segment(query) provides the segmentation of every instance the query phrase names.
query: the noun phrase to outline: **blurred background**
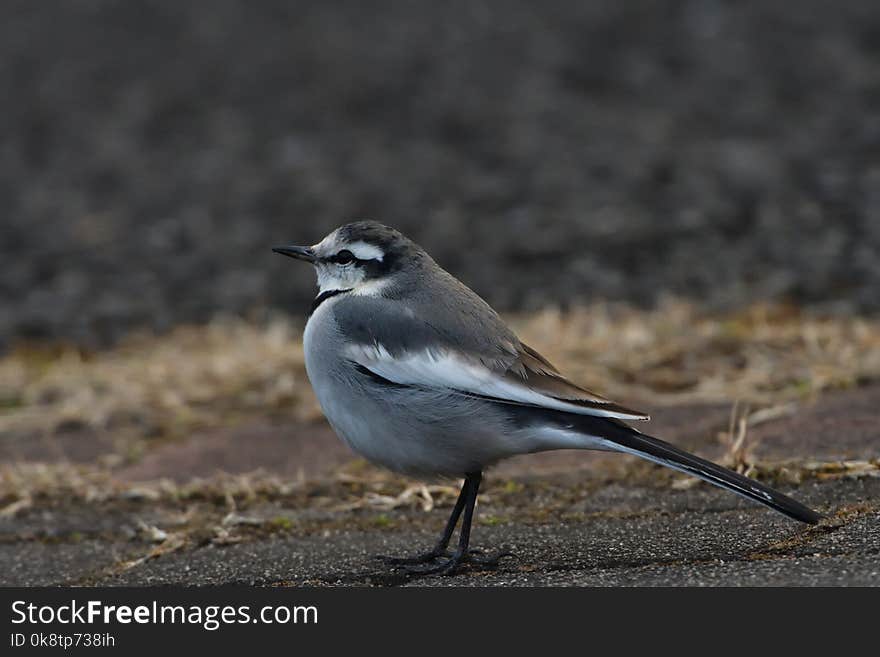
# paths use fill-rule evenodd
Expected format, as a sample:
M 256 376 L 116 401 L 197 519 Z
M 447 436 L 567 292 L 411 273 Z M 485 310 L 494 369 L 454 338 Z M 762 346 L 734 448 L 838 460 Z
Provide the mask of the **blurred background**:
M 665 406 L 657 432 L 744 469 L 759 467 L 743 448 L 744 427 L 789 415 L 827 391 L 857 391 L 880 379 L 880 15 L 876 1 L 721 0 L 453 2 L 82 0 L 48 1 L 7 0 L 0 7 L 0 519 L 40 499 L 105 499 L 144 481 L 176 481 L 259 471 L 299 482 L 349 466 L 352 456 L 323 422 L 303 370 L 300 330 L 315 290 L 313 272 L 269 251 L 276 243 L 314 243 L 336 226 L 357 218 L 374 218 L 400 228 L 500 310 L 526 339 L 586 386 L 649 411 Z M 851 427 L 833 446 L 866 458 L 876 419 L 844 402 Z M 800 430 L 776 433 L 777 457 L 804 454 Z M 866 413 L 877 404 L 865 396 L 858 406 Z
M 331 228 L 355 218 L 375 218 L 400 228 L 502 311 L 528 311 L 611 299 L 649 308 L 666 294 L 727 310 L 759 300 L 784 300 L 836 312 L 875 311 L 880 301 L 880 9 L 871 1 L 789 3 L 781 0 L 462 2 L 193 1 L 9 0 L 0 4 L 0 182 L 1 344 L 50 339 L 103 348 L 135 329 L 160 330 L 228 314 L 260 319 L 269 308 L 302 316 L 315 290 L 311 274 L 268 251 L 277 242 L 313 243 Z

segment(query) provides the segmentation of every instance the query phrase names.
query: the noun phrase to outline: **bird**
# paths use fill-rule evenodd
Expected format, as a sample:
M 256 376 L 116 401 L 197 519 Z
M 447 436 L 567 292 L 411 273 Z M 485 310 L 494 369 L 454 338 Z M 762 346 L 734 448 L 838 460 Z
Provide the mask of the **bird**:
M 560 449 L 601 450 L 629 454 L 689 474 L 763 505 L 802 523 L 817 524 L 823 515 L 768 486 L 637 430 L 630 424 L 650 419 L 647 414 L 616 403 L 571 381 L 535 349 L 522 342 L 488 303 L 434 261 L 423 248 L 394 228 L 368 219 L 341 225 L 313 246 L 276 246 L 272 251 L 314 265 L 318 287 L 303 334 L 306 373 L 322 410 L 333 430 L 351 449 L 369 461 L 399 474 L 419 478 L 464 478 L 460 493 L 440 538 L 431 549 L 410 557 L 382 557 L 387 564 L 420 573 L 456 574 L 464 567 L 494 566 L 509 552 L 487 555 L 470 547 L 471 524 L 483 474 L 487 468 L 511 456 Z M 456 549 L 448 548 L 460 519 L 461 525 Z

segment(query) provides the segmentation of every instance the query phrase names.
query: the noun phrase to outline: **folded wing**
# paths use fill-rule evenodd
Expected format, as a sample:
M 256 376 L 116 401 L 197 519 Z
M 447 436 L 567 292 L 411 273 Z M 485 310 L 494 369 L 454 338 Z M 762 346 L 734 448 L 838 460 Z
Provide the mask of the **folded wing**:
M 349 347 L 347 357 L 377 376 L 397 384 L 433 388 L 444 388 L 505 403 L 542 407 L 573 413 L 629 420 L 647 420 L 649 415 L 622 406 L 578 386 L 564 378 L 552 364 L 532 348 L 522 343 L 510 358 L 488 360 L 446 348 L 423 349 L 394 354 L 376 341 L 370 344 L 354 344 Z

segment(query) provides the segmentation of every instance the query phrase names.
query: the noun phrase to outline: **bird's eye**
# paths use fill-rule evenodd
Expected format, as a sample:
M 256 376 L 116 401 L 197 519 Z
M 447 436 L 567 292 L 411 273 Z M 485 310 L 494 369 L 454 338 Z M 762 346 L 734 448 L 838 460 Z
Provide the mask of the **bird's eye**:
M 356 259 L 352 252 L 348 250 L 342 250 L 338 252 L 334 258 L 335 261 L 340 264 L 348 264 L 352 262 Z

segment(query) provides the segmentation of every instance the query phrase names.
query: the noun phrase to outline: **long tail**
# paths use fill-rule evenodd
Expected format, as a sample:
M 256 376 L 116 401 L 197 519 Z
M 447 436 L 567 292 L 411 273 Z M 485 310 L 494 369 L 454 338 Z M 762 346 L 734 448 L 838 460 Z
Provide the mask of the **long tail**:
M 694 476 L 775 510 L 791 518 L 805 523 L 816 524 L 822 519 L 822 515 L 791 498 L 761 483 L 680 449 L 664 441 L 639 432 L 618 420 L 581 415 L 566 414 L 567 423 L 582 432 L 603 442 L 605 448 L 631 454 Z

